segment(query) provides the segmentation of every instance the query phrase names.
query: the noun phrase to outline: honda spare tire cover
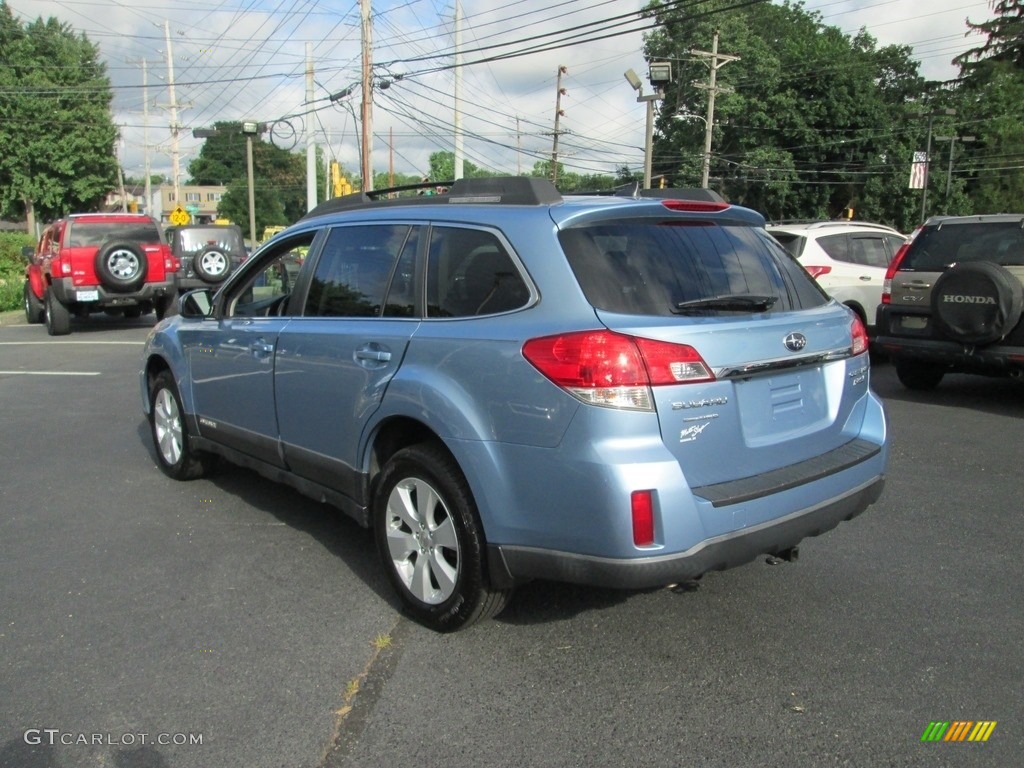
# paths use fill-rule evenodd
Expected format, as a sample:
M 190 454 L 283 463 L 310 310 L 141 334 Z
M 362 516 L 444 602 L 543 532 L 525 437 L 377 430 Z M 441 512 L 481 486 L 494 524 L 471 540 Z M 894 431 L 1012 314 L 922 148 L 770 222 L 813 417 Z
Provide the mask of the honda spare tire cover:
M 221 249 L 214 247 L 208 247 L 193 257 L 193 269 L 198 277 L 208 283 L 218 283 L 224 280 L 230 272 L 231 263 L 227 254 Z
M 953 265 L 936 282 L 932 294 L 933 318 L 941 331 L 954 340 L 971 344 L 986 344 L 1004 338 L 1019 322 L 1024 304 L 1024 287 L 1018 279 L 1004 267 L 991 262 L 966 262 Z
M 116 292 L 133 292 L 139 290 L 145 281 L 148 269 L 147 259 L 144 250 L 138 243 L 130 241 L 112 241 L 102 245 L 97 252 L 95 265 L 97 275 L 104 286 Z

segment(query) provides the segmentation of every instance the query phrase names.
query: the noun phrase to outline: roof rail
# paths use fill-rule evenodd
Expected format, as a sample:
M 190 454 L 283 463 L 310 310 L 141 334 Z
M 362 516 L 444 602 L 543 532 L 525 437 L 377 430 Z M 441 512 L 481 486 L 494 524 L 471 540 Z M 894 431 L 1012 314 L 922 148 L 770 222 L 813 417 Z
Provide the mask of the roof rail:
M 890 230 L 895 233 L 902 234 L 891 226 L 869 221 L 840 219 L 831 220 L 811 219 L 787 219 L 769 221 L 767 226 L 792 225 L 804 225 L 810 228 L 825 228 L 839 226 L 848 226 Z
M 325 201 L 304 216 L 303 220 L 341 211 L 369 207 L 393 205 L 486 204 L 519 205 L 541 205 L 561 202 L 562 196 L 546 178 L 510 176 L 472 178 L 441 182 L 426 182 L 351 194 Z M 395 193 L 425 189 L 433 190 L 439 187 L 447 188 L 446 192 L 439 194 L 429 194 L 394 198 L 389 196 Z

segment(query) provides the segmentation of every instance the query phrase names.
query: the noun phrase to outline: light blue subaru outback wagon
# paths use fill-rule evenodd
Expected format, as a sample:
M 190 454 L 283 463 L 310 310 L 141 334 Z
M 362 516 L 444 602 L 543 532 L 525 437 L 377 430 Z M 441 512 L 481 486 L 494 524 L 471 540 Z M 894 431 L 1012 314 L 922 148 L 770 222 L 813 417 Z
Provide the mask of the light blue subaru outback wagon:
M 804 270 L 766 233 L 762 216 L 708 194 L 661 190 L 623 196 L 564 196 L 543 179 L 503 178 L 458 181 L 447 194 L 375 200 L 363 193 L 328 201 L 254 253 L 219 289 L 194 291 L 180 298 L 179 315 L 159 323 L 146 342 L 140 384 L 160 468 L 175 479 L 198 478 L 226 459 L 327 502 L 372 528 L 388 578 L 413 617 L 436 630 L 454 630 L 501 611 L 517 584 L 538 578 L 625 589 L 653 588 L 748 562 L 762 554 L 792 559 L 801 540 L 824 532 L 864 511 L 882 492 L 888 452 L 884 407 L 869 387 L 868 339 L 860 319 L 824 294 Z

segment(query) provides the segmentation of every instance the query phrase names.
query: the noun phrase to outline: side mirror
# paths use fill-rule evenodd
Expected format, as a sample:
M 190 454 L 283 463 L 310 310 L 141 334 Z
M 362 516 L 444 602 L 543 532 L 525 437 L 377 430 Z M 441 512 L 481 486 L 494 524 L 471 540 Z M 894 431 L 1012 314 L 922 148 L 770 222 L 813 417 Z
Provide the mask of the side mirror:
M 210 316 L 213 307 L 212 292 L 210 289 L 203 288 L 190 291 L 179 298 L 179 312 L 182 317 L 193 319 L 202 319 Z
M 22 256 L 26 261 L 31 262 L 35 254 L 35 248 L 32 246 L 24 246 L 21 252 Z

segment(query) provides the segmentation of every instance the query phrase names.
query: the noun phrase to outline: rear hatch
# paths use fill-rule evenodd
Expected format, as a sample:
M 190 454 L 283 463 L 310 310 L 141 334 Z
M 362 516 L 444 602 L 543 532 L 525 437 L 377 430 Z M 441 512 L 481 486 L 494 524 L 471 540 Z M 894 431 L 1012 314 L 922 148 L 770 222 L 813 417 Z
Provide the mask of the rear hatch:
M 860 427 L 858 404 L 867 392 L 868 356 L 852 355 L 854 319 L 850 312 L 828 298 L 798 263 L 753 221 L 731 209 L 702 216 L 661 210 L 656 218 L 578 221 L 561 232 L 560 240 L 580 284 L 602 325 L 618 333 L 695 349 L 706 375 L 699 373 L 700 364 L 685 373 L 692 381 L 655 385 L 652 389 L 664 444 L 679 461 L 692 488 L 750 477 L 815 458 L 852 442 Z
M 900 258 L 890 267 L 887 286 L 891 334 L 903 336 L 962 341 L 966 343 L 986 343 L 1008 334 L 1016 323 L 1009 308 L 1016 283 L 1024 283 L 1024 217 L 1018 214 L 980 217 L 961 217 L 933 220 L 918 231 Z M 1024 342 L 1024 333 L 1019 333 L 1019 340 Z
M 127 242 L 135 244 L 145 256 L 147 266 L 145 282 L 164 282 L 167 278 L 167 262 L 170 256 L 170 248 L 165 244 L 158 227 L 154 221 L 106 216 L 92 218 L 87 216 L 75 217 L 70 224 L 62 254 L 63 258 L 70 258 L 73 266 L 73 277 L 76 285 L 96 285 L 102 281 L 96 271 L 96 258 L 99 250 L 110 243 Z

